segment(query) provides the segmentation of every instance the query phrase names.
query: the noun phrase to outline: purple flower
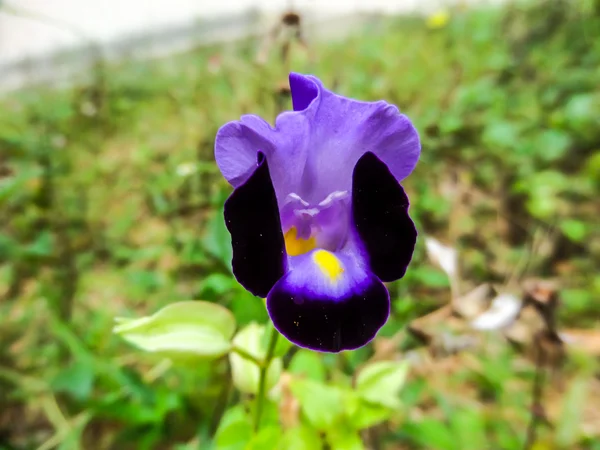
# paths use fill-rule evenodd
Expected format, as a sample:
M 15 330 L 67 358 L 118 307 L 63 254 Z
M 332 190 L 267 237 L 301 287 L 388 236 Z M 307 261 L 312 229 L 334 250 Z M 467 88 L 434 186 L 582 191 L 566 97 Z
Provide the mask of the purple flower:
M 267 309 L 276 329 L 295 344 L 318 351 L 333 352 L 358 348 L 371 341 L 389 317 L 389 294 L 383 283 L 399 279 L 404 275 L 413 253 L 417 232 L 408 213 L 409 201 L 400 183 L 415 168 L 420 152 L 419 137 L 410 120 L 394 106 L 384 102 L 362 102 L 340 96 L 327 90 L 316 77 L 291 73 L 290 80 L 293 109 L 278 116 L 274 127 L 255 115 L 244 115 L 240 121 L 227 123 L 217 133 L 215 148 L 216 161 L 223 175 L 235 189 L 225 204 L 225 220 L 232 237 L 233 255 L 233 271 L 238 281 L 253 294 L 267 298 Z

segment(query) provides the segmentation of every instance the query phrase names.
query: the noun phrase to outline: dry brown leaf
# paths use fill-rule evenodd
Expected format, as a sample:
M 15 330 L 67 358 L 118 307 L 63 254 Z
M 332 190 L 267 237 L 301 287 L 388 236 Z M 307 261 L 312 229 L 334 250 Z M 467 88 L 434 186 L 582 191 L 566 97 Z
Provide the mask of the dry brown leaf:
M 531 344 L 535 335 L 544 329 L 545 325 L 543 318 L 537 309 L 531 305 L 526 305 L 521 311 L 518 319 L 504 331 L 504 335 L 511 341 L 526 346 Z
M 300 406 L 298 400 L 293 396 L 290 388 L 290 384 L 293 378 L 291 374 L 284 372 L 281 376 L 279 383 L 281 388 L 281 401 L 279 405 L 279 409 L 281 422 L 284 429 L 289 429 L 299 425 Z
M 573 347 L 573 348 L 584 352 L 594 356 L 600 356 L 600 330 L 582 329 L 563 329 L 558 334 L 567 347 Z
M 533 300 L 541 304 L 550 304 L 554 299 L 558 290 L 558 283 L 554 280 L 550 280 L 531 279 L 524 281 L 523 288 L 526 294 Z
M 467 319 L 472 319 L 485 311 L 489 306 L 496 293 L 493 287 L 489 283 L 485 283 L 478 286 L 463 296 L 460 297 L 453 300 L 454 311 Z

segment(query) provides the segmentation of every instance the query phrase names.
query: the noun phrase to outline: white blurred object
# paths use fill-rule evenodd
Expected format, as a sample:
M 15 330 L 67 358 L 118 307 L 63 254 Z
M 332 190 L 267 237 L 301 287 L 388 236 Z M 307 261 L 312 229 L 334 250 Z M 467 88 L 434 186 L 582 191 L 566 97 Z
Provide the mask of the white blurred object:
M 37 74 L 41 71 L 57 72 L 59 66 L 52 58 L 62 52 L 79 51 L 79 60 L 89 52 L 91 43 L 104 57 L 130 50 L 122 47 L 142 40 L 148 54 L 155 56 L 196 47 L 199 33 L 203 43 L 218 42 L 244 37 L 264 29 L 265 23 L 258 30 L 241 17 L 253 13 L 266 17 L 280 14 L 292 7 L 310 22 L 327 22 L 327 28 L 336 29 L 349 19 L 343 16 L 355 15 L 364 18 L 372 14 L 433 13 L 448 6 L 469 4 L 480 5 L 501 3 L 507 0 L 332 0 L 325 2 L 314 0 L 223 0 L 216 2 L 201 0 L 0 0 L 0 91 L 45 78 Z M 53 75 L 51 79 L 69 78 L 66 74 Z M 353 31 L 358 28 L 349 23 Z M 333 18 L 337 26 L 330 23 Z
M 455 278 L 457 271 L 457 252 L 454 248 L 446 246 L 433 238 L 428 237 L 425 242 L 428 255 L 432 261 L 441 267 L 451 279 Z
M 472 328 L 479 330 L 496 330 L 504 328 L 513 323 L 517 317 L 522 307 L 522 300 L 512 294 L 508 294 L 501 294 L 494 298 L 489 309 L 483 313 L 474 320 L 471 323 Z
M 142 32 L 192 23 L 197 20 L 213 20 L 220 17 L 239 14 L 249 10 L 255 10 L 265 14 L 279 14 L 289 8 L 288 0 L 221 0 L 217 2 L 189 0 L 17 0 L 4 0 L 5 11 L 0 9 L 0 63 L 10 60 L 30 57 L 81 44 L 82 37 L 101 44 Z M 425 2 L 430 8 L 438 2 L 432 1 L 426 2 L 411 0 L 400 2 L 392 0 L 358 0 L 352 1 L 334 0 L 326 2 L 319 2 L 312 0 L 295 0 L 293 4 L 295 11 L 316 10 L 320 16 L 326 17 L 357 12 L 372 13 L 378 12 L 385 13 L 412 12 L 423 8 Z M 11 9 L 28 12 L 45 20 L 10 13 Z
M 189 163 L 185 163 L 179 164 L 176 168 L 176 174 L 181 177 L 186 177 L 191 175 L 197 171 L 197 166 L 196 164 L 192 162 L 187 162 Z

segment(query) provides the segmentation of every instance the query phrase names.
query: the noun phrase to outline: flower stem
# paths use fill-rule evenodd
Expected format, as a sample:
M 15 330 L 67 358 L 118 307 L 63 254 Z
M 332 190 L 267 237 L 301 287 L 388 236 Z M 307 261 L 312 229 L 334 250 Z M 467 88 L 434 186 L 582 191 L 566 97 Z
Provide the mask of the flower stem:
M 258 392 L 256 399 L 256 405 L 255 416 L 254 431 L 257 432 L 260 427 L 260 422 L 265 398 L 266 382 L 268 370 L 275 351 L 277 340 L 279 334 L 276 329 L 272 327 L 266 356 L 263 364 L 260 368 Z
M 233 352 L 237 354 L 244 359 L 248 360 L 256 365 L 261 369 L 264 364 L 264 363 L 245 350 L 239 347 L 233 346 L 231 350 Z

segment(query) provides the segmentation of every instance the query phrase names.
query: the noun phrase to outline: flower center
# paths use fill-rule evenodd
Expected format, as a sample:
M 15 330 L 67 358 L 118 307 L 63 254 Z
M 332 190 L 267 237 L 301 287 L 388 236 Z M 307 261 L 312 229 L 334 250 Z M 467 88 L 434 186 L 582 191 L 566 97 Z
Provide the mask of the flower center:
M 284 237 L 287 254 L 292 257 L 307 253 L 315 249 L 322 249 L 331 252 L 338 251 L 345 245 L 350 224 L 349 197 L 347 192 L 336 191 L 328 196 L 325 200 L 315 205 L 309 204 L 295 194 L 290 194 L 281 212 L 282 226 L 285 231 Z

